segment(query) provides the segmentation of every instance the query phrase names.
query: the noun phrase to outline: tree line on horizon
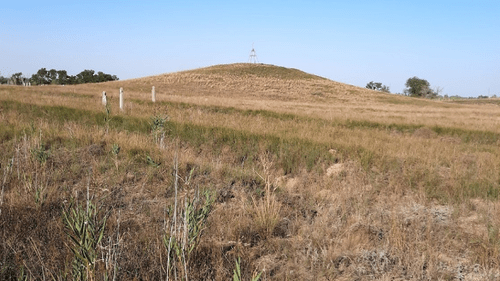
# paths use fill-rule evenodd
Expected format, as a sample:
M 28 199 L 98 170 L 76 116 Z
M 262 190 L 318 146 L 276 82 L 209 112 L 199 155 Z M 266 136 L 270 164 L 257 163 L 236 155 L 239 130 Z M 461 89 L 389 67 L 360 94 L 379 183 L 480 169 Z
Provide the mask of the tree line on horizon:
M 436 98 L 442 98 L 449 99 L 447 98 L 458 99 L 463 99 L 465 98 L 457 95 L 453 96 L 448 96 L 446 93 L 444 96 L 440 95 L 443 89 L 442 87 L 436 87 L 435 89 L 431 89 L 430 84 L 427 80 L 419 78 L 415 76 L 408 79 L 405 84 L 406 87 L 403 91 L 403 93 L 396 93 L 394 94 L 413 97 L 433 99 Z M 365 87 L 365 88 L 382 92 L 391 93 L 388 86 L 381 84 L 383 83 L 371 81 Z M 484 95 L 480 95 L 475 98 L 480 99 L 487 99 L 491 97 Z M 497 98 L 497 95 L 492 95 L 491 98 Z M 468 97 L 468 99 L 472 99 L 475 97 Z
M 96 83 L 120 80 L 116 75 L 107 74 L 100 71 L 96 73 L 94 70 L 84 70 L 76 75 L 68 75 L 67 70 L 61 70 L 41 68 L 29 78 L 23 76 L 22 72 L 15 73 L 9 78 L 0 76 L 0 84 L 6 84 L 10 83 L 16 85 L 25 85 L 29 83 L 32 85 L 72 85 L 90 83 Z
M 427 80 L 419 78 L 415 76 L 407 80 L 405 84 L 406 88 L 404 90 L 402 95 L 413 97 L 428 98 L 430 99 L 439 97 L 439 95 L 443 88 L 437 87 L 435 90 L 431 89 L 430 84 Z M 375 82 L 371 81 L 372 82 L 367 83 L 366 88 L 379 91 L 390 93 L 389 87 L 379 82 Z

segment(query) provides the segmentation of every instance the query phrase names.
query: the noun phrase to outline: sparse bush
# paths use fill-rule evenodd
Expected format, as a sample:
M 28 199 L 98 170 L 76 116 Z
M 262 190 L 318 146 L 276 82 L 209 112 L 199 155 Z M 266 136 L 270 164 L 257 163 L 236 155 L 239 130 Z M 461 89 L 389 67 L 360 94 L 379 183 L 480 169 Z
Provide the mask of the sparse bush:
M 365 88 L 373 90 L 380 91 L 388 93 L 390 93 L 389 87 L 385 85 L 381 85 L 383 84 L 379 82 L 374 82 L 372 81 L 366 84 Z
M 31 152 L 33 156 L 40 164 L 44 164 L 47 160 L 49 156 L 49 153 L 46 151 L 45 146 L 42 141 L 38 146 L 32 149 Z
M 164 148 L 164 144 L 166 131 L 166 123 L 168 120 L 168 116 L 164 115 L 166 116 L 157 115 L 150 118 L 150 123 L 151 133 L 153 137 L 154 142 L 159 145 L 160 148 Z
M 118 144 L 114 143 L 112 146 L 112 150 L 111 151 L 113 155 L 117 156 L 119 153 L 121 148 L 120 147 Z
M 264 155 L 266 156 L 261 156 L 260 160 L 263 167 L 264 176 L 260 175 L 259 176 L 265 183 L 265 189 L 263 198 L 259 199 L 255 199 L 252 195 L 252 201 L 254 209 L 254 220 L 258 231 L 263 238 L 268 238 L 272 233 L 275 227 L 278 223 L 280 219 L 280 214 L 279 214 L 281 206 L 279 202 L 276 199 L 274 192 L 276 188 L 272 188 L 272 183 L 270 177 L 270 171 L 272 164 L 269 159 L 269 155 Z

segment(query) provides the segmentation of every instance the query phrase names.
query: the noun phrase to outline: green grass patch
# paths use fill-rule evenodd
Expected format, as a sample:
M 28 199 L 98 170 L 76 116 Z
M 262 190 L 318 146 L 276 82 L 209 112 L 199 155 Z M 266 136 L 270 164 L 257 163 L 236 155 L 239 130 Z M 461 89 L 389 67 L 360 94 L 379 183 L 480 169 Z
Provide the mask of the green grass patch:
M 472 130 L 468 130 L 459 128 L 445 127 L 435 126 L 430 128 L 439 135 L 456 137 L 460 138 L 463 142 L 468 143 L 472 143 L 485 144 L 492 145 L 497 144 L 498 140 L 499 140 L 500 134 L 494 132 L 488 131 Z
M 329 121 L 319 118 L 314 118 L 287 113 L 282 113 L 266 110 L 248 110 L 231 107 L 197 105 L 179 102 L 161 102 L 162 105 L 181 110 L 188 109 L 194 109 L 209 113 L 229 115 L 238 114 L 242 116 L 262 117 L 271 122 L 275 120 L 283 121 L 312 122 L 322 125 L 326 125 L 334 127 L 339 126 L 350 129 L 361 128 L 390 131 L 395 131 L 403 133 L 413 133 L 418 129 L 426 126 L 420 124 L 388 123 L 373 122 L 366 120 L 350 120 L 334 122 Z M 500 134 L 489 131 L 469 130 L 465 129 L 439 126 L 429 128 L 441 136 L 459 137 L 464 143 L 492 144 L 496 144 L 500 136 Z
M 226 164 L 231 166 L 254 167 L 262 153 L 269 153 L 275 161 L 275 167 L 280 168 L 286 174 L 297 174 L 303 169 L 310 171 L 318 167 L 327 166 L 339 161 L 350 159 L 357 161 L 367 173 L 375 166 L 382 174 L 401 174 L 403 188 L 413 188 L 424 187 L 428 196 L 439 200 L 452 199 L 461 200 L 465 197 L 480 197 L 494 199 L 500 194 L 498 183 L 468 177 L 457 187 L 446 187 L 435 171 L 428 170 L 422 171 L 418 169 L 424 165 L 417 159 L 407 162 L 379 154 L 356 145 L 339 145 L 334 142 L 316 142 L 296 137 L 287 137 L 270 134 L 259 134 L 224 127 L 199 125 L 174 121 L 167 121 L 164 127 L 168 138 L 177 138 L 187 145 L 214 158 L 224 153 L 230 153 L 232 162 Z M 2 110 L 15 110 L 27 124 L 38 117 L 62 126 L 66 120 L 89 126 L 105 126 L 105 113 L 55 106 L 39 106 L 10 101 L 1 101 Z M 150 118 L 143 118 L 119 115 L 112 117 L 109 123 L 110 130 L 123 131 L 141 134 L 151 134 Z M 434 127 L 433 130 L 440 135 L 449 135 L 461 137 L 464 141 L 491 144 L 496 142 L 498 137 L 495 133 L 450 128 Z M 383 130 L 398 130 L 404 132 L 411 132 L 421 127 L 417 125 L 383 124 L 366 121 L 347 121 L 341 124 L 349 128 L 365 128 Z M 22 132 L 23 128 L 17 128 L 8 124 L 0 124 L 0 138 L 8 140 Z M 142 149 L 135 149 L 124 152 L 130 157 L 142 163 L 152 147 Z M 250 114 L 262 114 L 278 118 L 283 117 L 266 111 L 240 111 L 232 108 L 228 111 L 243 112 Z M 78 146 L 74 140 L 67 140 L 69 146 Z M 66 145 L 66 140 L 58 140 L 57 146 Z M 339 152 L 334 156 L 328 152 L 332 148 Z M 50 136 L 47 143 L 55 143 Z M 217 108 L 222 111 L 227 109 Z M 295 117 L 284 115 L 288 118 Z M 23 129 L 29 130 L 29 126 Z
M 361 128 L 374 129 L 392 131 L 396 131 L 404 133 L 412 133 L 416 130 L 425 126 L 421 125 L 407 124 L 400 124 L 392 123 L 388 124 L 368 121 L 366 120 L 347 120 L 339 125 L 351 129 L 357 128 Z
M 301 120 L 299 121 L 316 120 L 320 121 L 323 119 L 315 119 L 307 117 L 299 116 L 294 114 L 286 113 L 280 113 L 272 111 L 266 110 L 256 110 L 240 109 L 233 107 L 213 106 L 209 106 L 192 104 L 181 102 L 168 102 L 164 101 L 162 102 L 158 102 L 160 105 L 167 106 L 174 109 L 183 110 L 191 109 L 198 110 L 202 111 L 202 112 L 219 114 L 230 115 L 238 114 L 242 116 L 256 116 L 263 117 L 267 119 L 282 120 L 282 121 L 291 120 Z M 132 101 L 139 103 L 140 100 L 136 99 Z
M 95 98 L 95 96 L 90 94 L 77 93 L 69 92 L 61 92 L 63 93 L 55 92 L 43 92 L 41 93 L 42 95 L 51 96 L 69 97 L 74 98 L 83 98 L 90 99 Z
M 20 128 L 15 126 L 12 124 L 10 124 L 0 123 L 0 141 L 1 143 L 5 143 L 15 138 L 15 136 L 19 135 L 24 129 L 25 128 Z
M 434 101 L 421 98 L 411 97 L 400 96 L 387 94 L 385 95 L 379 95 L 376 97 L 380 102 L 384 103 L 400 105 L 414 105 L 422 107 L 428 106 L 432 106 L 434 107 L 439 104 L 435 102 Z

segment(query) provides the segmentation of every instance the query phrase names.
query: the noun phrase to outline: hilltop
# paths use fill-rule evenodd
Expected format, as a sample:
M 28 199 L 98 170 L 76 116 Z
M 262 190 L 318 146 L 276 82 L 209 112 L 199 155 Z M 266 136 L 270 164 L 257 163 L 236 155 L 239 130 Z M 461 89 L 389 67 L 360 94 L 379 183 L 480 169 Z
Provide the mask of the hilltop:
M 134 90 L 139 90 L 141 85 L 154 85 L 169 95 L 204 96 L 251 99 L 263 99 L 289 101 L 316 101 L 320 99 L 353 93 L 370 96 L 370 92 L 360 88 L 336 82 L 295 69 L 262 64 L 243 64 L 219 65 L 198 69 L 129 80 L 122 84 Z
M 140 280 L 180 279 L 199 280 L 229 280 L 238 266 L 243 280 L 249 280 L 260 271 L 262 280 L 441 280 L 494 280 L 499 278 L 500 250 L 500 182 L 499 113 L 497 104 L 463 104 L 398 96 L 348 85 L 293 69 L 263 64 L 230 64 L 128 80 L 85 85 L 29 87 L 0 86 L 0 230 L 0 280 L 76 277 L 81 275 L 88 280 Z M 118 106 L 119 87 L 124 89 L 125 105 L 122 111 Z M 101 91 L 107 91 L 109 104 L 105 108 L 101 103 Z M 155 85 L 157 95 L 155 104 L 151 100 L 151 89 Z M 78 246 L 85 239 L 85 247 Z

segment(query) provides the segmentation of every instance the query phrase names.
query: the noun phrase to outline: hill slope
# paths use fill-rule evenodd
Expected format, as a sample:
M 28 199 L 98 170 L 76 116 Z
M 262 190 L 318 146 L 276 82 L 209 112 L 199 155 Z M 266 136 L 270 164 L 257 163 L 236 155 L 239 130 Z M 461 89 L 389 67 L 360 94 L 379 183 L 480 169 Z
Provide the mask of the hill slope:
M 321 118 L 328 120 L 369 120 L 388 125 L 392 123 L 432 126 L 436 125 L 436 118 L 448 126 L 472 129 L 482 129 L 500 131 L 494 123 L 484 121 L 479 125 L 468 117 L 473 116 L 485 120 L 499 117 L 496 104 L 486 104 L 479 110 L 473 105 L 412 98 L 379 92 L 337 82 L 303 72 L 299 70 L 270 65 L 244 64 L 220 65 L 198 69 L 129 80 L 89 86 L 94 89 L 96 94 L 104 90 L 116 97 L 118 92 L 116 87 L 124 87 L 127 95 L 134 99 L 149 99 L 151 87 L 155 86 L 158 100 L 193 103 L 203 105 L 221 105 L 243 109 L 262 109 Z
M 319 97 L 337 94 L 345 94 L 349 91 L 359 91 L 359 88 L 335 82 L 294 69 L 260 64 L 231 64 L 229 65 L 220 65 L 199 69 L 130 80 L 125 84 L 132 89 L 140 85 L 155 85 L 158 89 L 162 89 L 167 95 L 177 95 L 198 96 L 202 95 L 219 97 L 273 99 L 287 101 L 315 101 Z M 364 93 L 368 91 L 360 91 Z
M 46 276 L 76 278 L 80 273 L 93 280 L 104 280 L 105 274 L 118 280 L 173 279 L 187 276 L 191 280 L 230 280 L 239 257 L 244 281 L 261 271 L 263 280 L 345 280 L 440 279 L 493 280 L 499 277 L 500 251 L 500 182 L 499 113 L 496 104 L 457 104 L 395 96 L 339 83 L 292 69 L 267 65 L 233 64 L 129 80 L 90 85 L 27 87 L 0 86 L 0 280 L 13 280 L 25 273 L 32 279 L 42 279 Z M 96 231 L 107 215 L 102 241 L 81 249 L 78 240 L 99 237 Z M 118 90 L 124 88 L 125 108 L 118 108 Z M 101 103 L 101 91 L 107 92 L 110 101 L 106 109 Z M 76 230 L 90 222 L 92 227 L 85 235 Z M 151 103 L 151 86 L 156 86 L 157 102 Z M 98 206 L 94 214 L 91 202 Z

